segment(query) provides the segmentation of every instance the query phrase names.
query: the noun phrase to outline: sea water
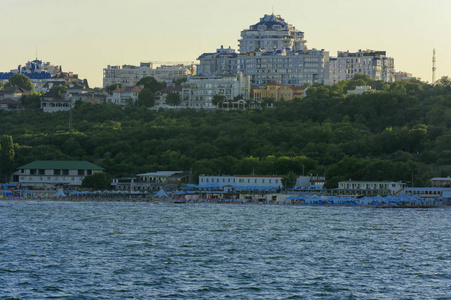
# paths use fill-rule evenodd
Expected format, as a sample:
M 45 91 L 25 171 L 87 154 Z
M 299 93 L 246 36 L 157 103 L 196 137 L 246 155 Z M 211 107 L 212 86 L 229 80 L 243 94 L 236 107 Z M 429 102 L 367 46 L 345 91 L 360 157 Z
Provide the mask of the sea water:
M 0 201 L 0 299 L 42 299 L 51 298 L 74 299 L 451 299 L 451 209 L 386 209 L 351 207 L 327 207 L 217 204 L 171 204 L 98 202 Z

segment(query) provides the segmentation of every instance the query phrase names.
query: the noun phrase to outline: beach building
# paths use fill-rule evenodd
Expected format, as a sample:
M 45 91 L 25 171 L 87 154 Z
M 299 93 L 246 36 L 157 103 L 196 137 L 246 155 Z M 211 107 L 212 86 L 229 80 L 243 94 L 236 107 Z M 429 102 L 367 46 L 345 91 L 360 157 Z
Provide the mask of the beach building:
M 365 194 L 372 193 L 380 195 L 393 195 L 397 194 L 403 190 L 405 184 L 400 182 L 380 181 L 355 181 L 349 180 L 347 181 L 340 181 L 338 184 L 338 189 L 346 194 Z
M 183 171 L 158 171 L 156 172 L 149 172 L 135 175 L 136 177 L 121 178 L 113 179 L 112 187 L 113 186 L 115 190 L 127 191 L 132 192 L 150 192 L 159 190 L 162 188 L 166 190 L 174 190 L 178 188 L 182 185 L 186 185 L 190 183 L 191 173 Z
M 199 175 L 199 188 L 214 188 L 225 191 L 242 190 L 253 190 L 274 191 L 283 188 L 282 179 L 287 176 L 281 175 L 227 175 L 215 176 Z M 316 176 L 297 176 L 294 188 L 297 189 L 322 189 L 325 182 L 325 178 Z
M 104 171 L 104 169 L 87 161 L 35 161 L 28 164 L 18 167 L 16 172 L 13 173 L 12 177 L 12 181 L 21 184 L 25 184 L 30 187 L 41 188 L 45 188 L 54 187 L 55 185 L 80 186 L 84 178 L 95 173 Z
M 447 176 L 449 177 L 435 177 L 431 179 L 431 183 L 432 187 L 451 187 L 451 177 Z

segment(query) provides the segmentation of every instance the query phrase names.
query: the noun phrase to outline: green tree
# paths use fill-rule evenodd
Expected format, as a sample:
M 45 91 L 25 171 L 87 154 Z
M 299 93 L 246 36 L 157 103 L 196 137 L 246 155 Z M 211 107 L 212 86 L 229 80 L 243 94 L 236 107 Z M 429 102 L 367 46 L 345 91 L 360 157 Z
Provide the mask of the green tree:
M 141 85 L 148 89 L 153 93 L 154 93 L 165 87 L 166 87 L 166 83 L 162 83 L 157 81 L 154 77 L 150 76 L 149 76 L 141 78 L 136 85 L 141 86 Z
M 4 86 L 1 80 L 0 82 L 0 90 L 2 90 Z
M 35 110 L 40 108 L 40 97 L 38 93 L 33 93 L 32 95 L 24 96 L 22 98 L 22 104 L 25 109 L 28 109 Z
M 108 173 L 102 172 L 97 172 L 92 175 L 88 176 L 85 177 L 82 182 L 82 187 L 85 188 L 90 188 L 98 190 L 103 190 L 112 188 L 111 187 L 111 177 Z
M 60 94 L 60 95 L 64 94 L 67 90 L 67 86 L 55 86 L 50 89 L 51 92 L 56 92 Z
M 185 83 L 187 80 L 186 76 L 185 78 L 181 78 L 174 80 L 173 81 L 173 82 L 175 86 L 179 86 L 183 84 L 181 83 Z
M 113 83 L 113 84 L 106 86 L 105 89 L 108 94 L 110 94 L 115 90 L 122 87 L 122 84 L 120 83 Z
M 173 106 L 177 106 L 181 104 L 182 101 L 181 96 L 179 93 L 175 92 L 171 92 L 167 95 L 166 100 L 166 104 Z
M 18 73 L 16 73 L 10 78 L 8 82 L 10 86 L 14 87 L 18 87 L 28 91 L 32 91 L 34 88 L 34 86 L 31 81 L 28 77 L 22 74 Z
M 155 104 L 155 99 L 154 95 L 150 89 L 146 88 L 144 88 L 138 95 L 138 99 L 136 103 L 139 106 L 149 107 L 153 107 Z
M 272 106 L 275 102 L 274 98 L 264 98 L 261 100 L 261 104 L 265 106 Z
M 225 100 L 225 96 L 221 94 L 217 94 L 219 95 L 214 95 L 212 100 L 212 104 L 218 107 L 220 107 Z
M 295 186 L 296 182 L 296 174 L 293 172 L 289 172 L 287 176 L 283 177 L 281 181 L 282 181 L 282 184 L 285 189 L 289 189 Z
M 0 140 L 0 170 L 2 177 L 3 181 L 8 182 L 11 175 L 15 169 L 15 165 L 14 161 L 15 155 L 13 140 L 12 136 L 7 135 L 3 135 Z

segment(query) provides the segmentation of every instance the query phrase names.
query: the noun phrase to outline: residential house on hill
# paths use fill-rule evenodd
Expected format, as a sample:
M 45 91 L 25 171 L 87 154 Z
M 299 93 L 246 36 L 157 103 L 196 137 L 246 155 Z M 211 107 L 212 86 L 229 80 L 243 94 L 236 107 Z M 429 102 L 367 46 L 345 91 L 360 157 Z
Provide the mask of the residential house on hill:
M 66 111 L 70 110 L 71 106 L 71 101 L 64 98 L 60 93 L 53 91 L 46 93 L 40 97 L 41 101 L 41 108 L 43 112 L 47 112 Z
M 142 90 L 142 88 L 138 86 L 124 86 L 113 91 L 111 96 L 108 96 L 106 99 L 108 103 L 124 106 L 128 105 L 131 101 L 131 103 L 135 103 L 138 99 L 138 95 Z
M 19 110 L 23 108 L 22 105 L 21 100 L 16 101 L 11 99 L 1 99 L 0 102 L 0 110 L 12 111 L 13 110 Z
M 10 99 L 15 101 L 19 101 L 23 95 L 30 95 L 30 92 L 18 87 L 7 87 L 2 90 L 0 90 L 0 99 Z
M 182 91 L 182 86 L 168 86 L 170 87 L 166 87 L 160 90 L 155 93 L 155 106 L 159 106 L 162 107 L 167 106 L 166 103 L 166 97 L 167 97 L 169 93 L 177 93 L 181 95 Z
M 303 98 L 308 87 L 307 86 L 293 85 L 283 85 L 276 81 L 273 81 L 261 88 L 253 88 L 254 101 L 260 101 L 266 98 L 272 99 L 277 102 L 283 100 L 291 100 L 294 98 Z

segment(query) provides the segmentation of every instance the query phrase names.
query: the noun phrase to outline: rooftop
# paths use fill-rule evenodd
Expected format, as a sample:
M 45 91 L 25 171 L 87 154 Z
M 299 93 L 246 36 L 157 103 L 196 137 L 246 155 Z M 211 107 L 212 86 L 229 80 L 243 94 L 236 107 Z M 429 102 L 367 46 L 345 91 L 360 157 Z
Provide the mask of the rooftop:
M 105 170 L 98 166 L 87 161 L 40 161 L 38 160 L 22 166 L 18 167 L 18 169 L 51 169 L 72 170 Z

